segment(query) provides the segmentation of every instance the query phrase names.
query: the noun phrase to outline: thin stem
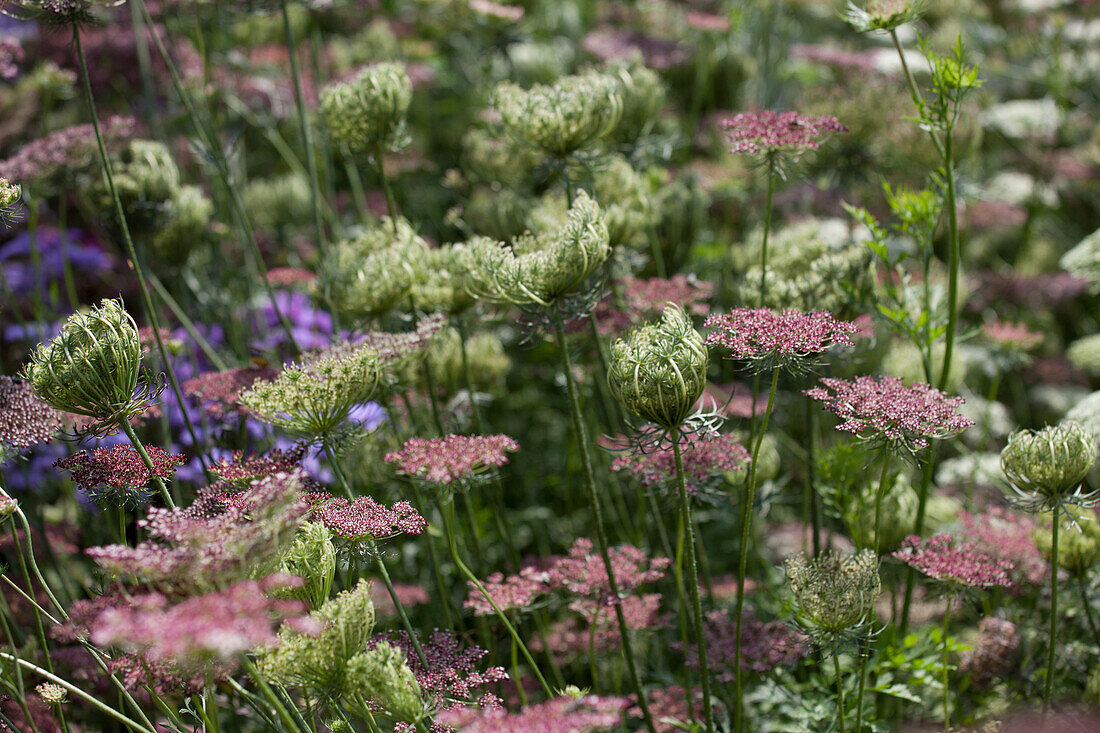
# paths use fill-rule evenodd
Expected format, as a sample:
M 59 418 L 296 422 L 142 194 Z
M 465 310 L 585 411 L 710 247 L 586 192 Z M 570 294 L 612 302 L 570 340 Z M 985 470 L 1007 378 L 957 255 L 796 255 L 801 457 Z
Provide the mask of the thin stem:
M 950 696 L 949 677 L 949 658 L 948 635 L 952 605 L 952 599 L 950 595 L 947 598 L 947 602 L 942 624 L 941 638 L 942 644 L 942 660 L 943 706 L 945 731 L 950 731 L 950 723 L 949 700 Z
M 875 498 L 874 548 L 876 553 L 882 553 L 880 529 L 881 523 L 881 504 L 887 488 L 886 483 L 891 456 L 891 451 L 887 448 L 883 448 L 883 457 L 881 470 Z
M 757 307 L 763 309 L 766 295 L 767 271 L 767 249 L 771 225 L 773 202 L 773 197 L 776 173 L 774 160 L 770 155 L 768 159 L 767 175 L 768 183 L 765 206 L 765 213 L 760 265 L 761 270 L 760 279 L 759 297 Z
M 51 682 L 60 686 L 90 705 L 132 729 L 144 733 L 157 733 L 153 729 L 147 727 L 105 704 L 67 681 L 32 663 L 0 651 L 0 658 L 16 664 L 28 670 L 33 671 Z
M 1047 664 L 1042 707 L 1042 719 L 1045 726 L 1052 696 L 1058 621 L 1058 582 L 1059 560 L 1059 517 L 1056 512 L 1053 518 L 1051 538 L 1052 542 L 1051 559 L 1051 606 Z
M 844 733 L 845 729 L 845 701 L 843 685 L 839 662 L 839 654 L 833 654 L 833 659 L 835 682 L 837 690 L 837 699 L 838 707 L 837 722 L 840 733 Z
M 592 460 L 590 455 L 587 432 L 582 414 L 579 393 L 573 373 L 572 359 L 568 350 L 563 319 L 559 313 L 555 323 L 556 334 L 560 349 L 564 374 L 567 382 L 574 433 L 578 446 L 584 471 L 584 481 L 596 525 L 597 545 L 607 574 L 612 598 L 621 598 L 610 557 L 600 501 L 596 491 Z M 629 631 L 620 603 L 615 603 L 614 608 L 622 642 L 622 648 L 627 664 L 628 671 L 646 727 L 652 733 L 657 732 L 638 673 L 630 640 Z
M 922 535 L 929 491 L 931 483 L 932 473 L 935 457 L 935 444 L 929 449 L 930 453 L 927 460 L 922 467 L 922 474 L 921 481 L 918 491 L 918 500 L 917 515 L 913 534 Z M 911 605 L 915 584 L 916 570 L 910 565 L 907 570 L 904 601 L 899 628 L 899 633 L 903 635 L 907 632 Z
M 262 695 L 273 708 L 283 725 L 283 732 L 287 733 L 300 729 L 289 712 L 276 695 L 266 680 L 248 657 L 242 654 L 241 656 L 242 664 L 249 675 L 259 687 Z
M 955 338 L 957 319 L 957 306 L 959 286 L 959 274 L 961 255 L 961 247 L 959 235 L 956 195 L 956 186 L 953 155 L 953 136 L 949 130 L 944 139 L 943 162 L 945 182 L 947 190 L 946 201 L 948 212 L 948 240 L 949 250 L 948 273 L 948 294 L 947 299 L 948 319 L 945 334 L 945 346 L 942 369 L 937 388 L 944 390 L 948 381 Z
M 682 456 L 679 431 L 672 436 L 679 497 L 681 520 L 685 524 L 687 534 L 688 576 L 687 580 L 691 599 L 696 644 L 699 661 L 703 692 L 703 708 L 706 730 L 710 733 L 714 730 L 714 720 L 711 705 L 711 687 L 700 599 L 695 545 L 694 523 L 692 519 L 691 505 L 688 499 Z M 739 677 L 741 669 L 735 667 Z
M 806 501 L 809 506 L 809 521 L 812 533 L 812 549 L 815 556 L 820 553 L 820 518 L 816 493 L 815 479 L 816 471 L 815 446 L 816 430 L 816 411 L 812 407 L 811 402 L 808 398 L 804 400 L 806 425 L 808 434 L 807 443 L 807 472 Z
M 1078 588 L 1082 604 L 1090 630 L 1096 643 L 1100 646 L 1100 635 L 1086 589 L 1085 577 L 1083 576 L 1078 578 Z
M 168 507 L 174 509 L 176 506 L 170 494 L 164 481 L 156 472 L 155 466 L 143 444 L 137 436 L 127 419 L 123 419 L 119 421 L 119 426 L 131 442 L 138 453 L 149 472 L 152 480 L 157 487 L 162 497 L 165 501 Z
M 395 199 L 388 179 L 385 172 L 382 140 L 379 140 L 375 143 L 373 156 L 377 175 L 382 185 L 386 200 L 388 213 L 390 218 L 392 231 L 396 236 L 398 211 Z
M 865 690 L 866 668 L 869 655 L 869 651 L 865 652 L 862 648 L 859 650 L 860 656 L 858 688 L 856 711 L 856 722 L 855 733 L 862 733 L 863 713 Z
M 779 368 L 773 369 L 768 399 L 760 430 L 756 437 L 752 454 L 745 494 L 742 498 L 741 525 L 741 534 L 738 564 L 738 591 L 735 612 L 735 658 L 733 668 L 735 672 L 735 704 L 734 731 L 742 730 L 744 707 L 742 688 L 741 660 L 742 650 L 742 631 L 745 579 L 747 566 L 748 546 L 750 541 L 752 512 L 755 495 L 758 458 L 774 405 L 777 388 Z

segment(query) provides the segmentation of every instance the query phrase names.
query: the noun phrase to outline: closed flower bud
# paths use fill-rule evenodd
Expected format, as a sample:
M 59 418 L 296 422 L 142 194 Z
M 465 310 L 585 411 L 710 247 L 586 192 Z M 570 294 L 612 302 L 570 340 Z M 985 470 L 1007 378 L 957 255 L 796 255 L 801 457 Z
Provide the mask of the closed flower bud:
M 213 212 L 213 204 L 197 186 L 183 186 L 176 189 L 172 194 L 166 205 L 167 220 L 159 227 L 152 239 L 153 248 L 158 256 L 170 263 L 177 264 L 184 262 L 190 254 L 202 240 L 208 228 Z
M 58 336 L 47 344 L 39 344 L 24 370 L 24 375 L 43 401 L 59 410 L 91 417 L 103 424 L 114 424 L 141 413 L 148 404 L 149 396 L 136 396 L 142 357 L 142 351 L 136 324 L 124 308 L 121 300 L 106 299 L 89 311 L 76 313 L 69 317 Z
M 6 178 L 0 177 L 0 223 L 14 219 L 16 214 L 21 193 L 21 185 L 10 183 Z
M 368 704 L 377 705 L 388 715 L 400 722 L 416 723 L 425 715 L 420 686 L 413 672 L 406 663 L 403 651 L 382 640 L 370 649 L 357 655 L 348 662 L 349 683 Z
M 608 377 L 608 383 L 614 397 L 634 414 L 667 430 L 674 430 L 680 427 L 691 412 L 706 383 L 708 357 L 702 336 L 694 329 L 688 316 L 676 305 L 669 303 L 658 323 L 643 326 L 612 346 Z
M 583 74 L 563 77 L 551 85 L 536 84 L 526 91 L 510 81 L 496 87 L 494 95 L 494 105 L 500 113 L 504 129 L 509 136 L 554 158 L 564 158 L 590 145 L 613 130 L 620 120 L 622 104 L 619 94 L 619 85 L 615 78 L 598 72 L 591 71 Z
M 319 609 L 327 600 L 333 583 L 336 566 L 336 551 L 332 541 L 334 535 L 324 524 L 317 522 L 307 522 L 302 525 L 293 543 L 282 558 L 280 572 L 301 577 L 305 581 L 301 587 L 290 589 L 287 595 L 307 601 L 312 609 Z
M 872 615 L 875 602 L 880 594 L 879 561 L 874 551 L 864 550 L 852 555 L 828 552 L 810 560 L 802 553 L 788 559 L 786 565 L 789 583 L 795 598 L 797 613 L 801 622 L 813 631 L 834 635 L 862 624 Z
M 320 92 L 320 111 L 331 140 L 345 146 L 352 152 L 374 152 L 378 146 L 393 146 L 401 140 L 407 111 L 412 98 L 412 85 L 403 65 L 396 63 L 380 63 L 362 69 L 354 79 L 329 85 Z
M 1070 504 L 1089 504 L 1093 499 L 1095 494 L 1081 494 L 1082 481 L 1097 460 L 1097 446 L 1092 434 L 1078 423 L 1066 422 L 1055 426 L 1048 426 L 1039 431 L 1023 430 L 1011 434 L 1001 454 L 1001 467 L 1005 475 L 1016 491 L 1025 507 L 1034 510 L 1056 511 Z

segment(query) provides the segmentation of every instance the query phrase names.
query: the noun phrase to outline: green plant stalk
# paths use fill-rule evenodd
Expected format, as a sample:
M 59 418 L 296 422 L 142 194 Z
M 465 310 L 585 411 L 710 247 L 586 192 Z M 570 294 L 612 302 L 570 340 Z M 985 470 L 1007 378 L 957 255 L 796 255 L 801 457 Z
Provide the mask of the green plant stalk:
M 35 635 L 42 650 L 44 657 L 47 671 L 53 673 L 53 666 L 42 622 L 42 615 L 36 602 L 31 602 L 34 610 L 34 622 Z M 9 524 L 9 529 L 11 533 L 13 544 L 17 551 L 17 557 L 24 579 L 27 584 L 27 592 L 33 592 L 30 580 L 30 575 L 14 524 Z M 11 581 L 4 575 L 5 580 Z M 24 596 L 27 594 L 19 593 Z
M 1059 559 L 1059 517 L 1056 511 L 1053 517 L 1051 536 L 1052 543 L 1051 558 L 1051 601 L 1050 622 L 1048 644 L 1047 668 L 1044 683 L 1044 690 L 1042 706 L 1042 717 L 1044 727 L 1048 716 L 1052 696 L 1058 621 L 1058 581 Z
M 395 590 L 381 554 L 373 538 L 368 535 L 366 542 L 377 567 L 404 628 L 409 635 L 410 640 L 423 667 L 427 670 L 428 664 L 415 631 L 407 615 L 406 611 Z M 335 453 L 330 444 L 326 441 L 323 446 L 334 474 L 346 495 L 350 497 L 352 493 L 344 473 Z
M 486 599 L 508 632 L 513 642 L 519 649 L 528 663 L 548 698 L 553 698 L 553 692 L 514 626 L 503 611 L 499 607 L 480 581 L 463 561 L 459 552 L 453 526 L 454 499 L 445 504 L 441 501 L 439 508 L 443 520 L 444 528 L 453 562 L 470 584 L 474 586 Z
M 563 319 L 559 313 L 555 322 L 556 335 L 561 353 L 562 365 L 567 384 L 574 431 L 584 470 L 584 483 L 593 512 L 596 527 L 597 545 L 607 574 L 611 593 L 614 598 L 619 598 L 619 591 L 608 549 L 608 544 L 600 502 L 595 486 L 595 479 L 589 450 L 587 433 L 581 409 L 579 393 L 573 373 L 572 359 L 568 350 Z M 638 673 L 627 626 L 621 605 L 617 603 L 614 607 L 629 675 L 647 729 L 652 733 L 656 733 L 655 726 Z
M 376 172 L 384 191 L 387 205 L 387 209 L 391 222 L 391 226 L 394 236 L 397 232 L 397 223 L 398 211 L 396 201 L 388 178 L 385 173 L 383 144 L 381 140 L 377 140 L 374 147 L 373 155 Z
M 766 196 L 764 225 L 760 264 L 761 270 L 759 296 L 757 307 L 763 309 L 766 295 L 767 275 L 767 249 L 770 232 L 773 209 L 773 198 L 776 172 L 775 167 L 774 154 L 769 154 L 767 168 L 767 179 L 768 183 Z
M 1082 604 L 1090 630 L 1096 643 L 1100 646 L 1100 635 L 1088 597 L 1085 582 L 1085 577 L 1083 576 L 1078 578 L 1077 584 Z
M 262 695 L 271 704 L 284 727 L 281 733 L 289 733 L 302 730 L 295 722 L 293 718 L 255 666 L 245 653 L 241 657 L 242 666 L 259 687 Z
M 227 192 L 233 213 L 256 266 L 260 272 L 263 287 L 295 353 L 302 352 L 293 334 L 292 327 L 276 301 L 274 289 L 267 276 L 267 269 L 239 193 L 231 180 L 227 162 L 220 146 L 214 144 L 215 138 L 200 118 L 192 100 L 184 88 L 177 68 L 159 35 L 154 32 L 150 34 L 169 72 L 173 87 L 184 106 L 188 116 L 202 144 L 215 163 L 214 167 L 222 184 Z M 153 29 L 155 25 L 143 0 L 135 0 L 139 5 L 146 27 Z
M 807 451 L 807 469 L 806 502 L 808 506 L 809 522 L 812 533 L 812 548 L 815 556 L 820 553 L 820 518 L 817 499 L 815 481 L 816 464 L 815 459 L 816 419 L 816 411 L 812 407 L 810 399 L 804 399 L 805 419 L 808 434 Z
M 866 668 L 869 654 L 863 654 L 861 649 L 860 655 L 859 674 L 859 678 L 856 709 L 856 722 L 855 733 L 862 733 L 863 723 L 863 713 L 865 690 Z
M 891 454 L 888 448 L 884 446 L 882 465 L 875 500 L 874 547 L 876 554 L 881 554 L 881 548 L 880 529 L 881 525 L 881 504 L 887 488 L 886 483 Z
M 153 729 L 135 721 L 124 714 L 114 709 L 65 680 L 34 664 L 4 652 L 0 652 L 0 658 L 16 664 L 43 677 L 51 682 L 60 686 L 98 710 L 111 717 L 133 730 L 142 733 L 157 733 Z
M 742 497 L 741 526 L 738 566 L 738 592 L 735 611 L 735 656 L 733 668 L 739 673 L 735 675 L 735 698 L 734 731 L 742 730 L 744 707 L 741 667 L 742 639 L 742 631 L 745 579 L 747 567 L 748 546 L 750 541 L 752 512 L 755 496 L 757 464 L 763 440 L 766 434 L 776 395 L 779 372 L 779 368 L 773 368 L 768 400 L 759 433 L 755 439 L 746 486 L 746 494 Z
M 149 281 L 158 296 L 171 311 L 187 332 L 189 337 L 193 339 L 214 368 L 220 371 L 228 370 L 228 365 L 216 352 L 205 337 L 197 330 L 193 321 L 169 292 L 155 274 L 149 273 Z
M 187 411 L 181 407 L 186 403 L 166 348 L 161 337 L 159 319 L 146 283 L 146 279 L 133 242 L 126 217 L 116 188 L 110 163 L 100 129 L 92 90 L 78 25 L 74 23 L 72 30 L 84 88 L 86 106 L 90 116 L 101 162 L 129 260 L 134 272 L 158 349 L 189 433 L 196 448 L 201 445 Z M 138 449 L 151 472 L 153 467 L 143 449 Z M 199 451 L 199 458 L 205 470 L 205 463 Z
M 948 635 L 951 614 L 952 596 L 948 595 L 941 629 L 942 653 L 942 660 L 943 706 L 945 731 L 950 731 L 950 723 L 949 700 L 950 696 L 949 677 L 949 658 Z
M 318 248 L 324 257 L 326 240 L 321 208 L 321 198 L 317 164 L 311 129 L 307 115 L 301 80 L 301 71 L 297 51 L 297 44 L 289 16 L 287 0 L 281 0 L 280 5 L 285 41 L 288 53 L 295 95 L 295 100 L 310 183 L 311 205 Z
M 953 154 L 953 136 L 949 130 L 945 135 L 943 165 L 947 192 L 949 256 L 948 269 L 948 321 L 945 333 L 945 347 L 942 370 L 937 387 L 941 390 L 945 389 L 948 381 L 957 325 L 957 306 L 959 286 L 959 273 L 961 261 L 961 247 L 959 234 L 956 195 L 956 185 Z
M 839 731 L 842 733 L 846 730 L 845 725 L 846 716 L 845 713 L 845 702 L 843 684 L 839 662 L 839 655 L 834 653 L 833 658 L 834 674 L 837 691 L 837 702 L 838 706 L 837 721 Z
M 703 708 L 706 730 L 710 733 L 714 732 L 714 719 L 711 704 L 711 686 L 700 598 L 695 547 L 695 534 L 690 502 L 688 498 L 680 444 L 680 435 L 678 429 L 672 437 L 679 496 L 681 521 L 686 526 L 686 533 L 688 582 L 691 599 L 695 639 L 699 661 L 703 693 Z
M 123 419 L 119 421 L 119 426 L 131 442 L 149 471 L 152 480 L 169 508 L 174 509 L 176 506 L 171 496 L 163 479 L 155 473 L 155 467 L 151 458 L 127 419 Z

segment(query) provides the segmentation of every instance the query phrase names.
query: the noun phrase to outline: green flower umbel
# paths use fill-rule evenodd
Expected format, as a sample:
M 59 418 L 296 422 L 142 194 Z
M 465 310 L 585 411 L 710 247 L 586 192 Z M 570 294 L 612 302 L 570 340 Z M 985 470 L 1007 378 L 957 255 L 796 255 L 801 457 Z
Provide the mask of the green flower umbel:
M 39 398 L 56 409 L 93 418 L 99 427 L 114 426 L 142 413 L 159 391 L 159 385 L 138 390 L 141 369 L 142 351 L 135 322 L 125 310 L 121 300 L 107 299 L 91 310 L 71 315 L 56 338 L 48 343 L 38 345 L 23 373 L 24 378 L 32 384 Z
M 645 325 L 632 332 L 627 338 L 616 341 L 611 348 L 608 382 L 612 395 L 634 414 L 667 430 L 678 429 L 687 418 L 705 386 L 708 361 L 708 354 L 702 337 L 693 327 L 689 318 L 680 307 L 670 303 L 665 309 L 659 322 Z
M 618 81 L 614 77 L 591 70 L 583 74 L 563 77 L 551 85 L 536 84 L 526 91 L 510 81 L 500 84 L 494 92 L 494 104 L 500 114 L 504 130 L 509 136 L 554 158 L 565 158 L 590 145 L 613 130 L 619 121 L 622 110 Z
M 1034 511 L 1052 511 L 1059 512 L 1069 505 L 1089 505 L 1096 499 L 1096 492 L 1087 493 L 1082 491 L 1083 481 L 1097 459 L 1097 446 L 1091 432 L 1077 422 L 1065 422 L 1056 426 L 1048 426 L 1038 431 L 1022 430 L 1011 434 L 1001 454 L 1001 468 L 1019 496 L 1019 502 L 1024 508 Z
M 404 136 L 405 116 L 412 97 L 412 85 L 404 67 L 397 63 L 380 63 L 365 68 L 352 80 L 328 85 L 322 91 L 320 97 L 320 111 L 330 137 L 335 142 L 346 146 L 352 153 L 375 152 L 378 146 L 397 147 Z
M 847 630 L 860 626 L 873 616 L 874 605 L 880 593 L 879 560 L 873 550 L 863 550 L 853 555 L 828 552 L 811 559 L 802 554 L 788 558 L 786 564 L 788 579 L 795 601 L 799 621 L 812 632 L 834 638 Z
M 609 235 L 600 207 L 582 190 L 577 196 L 564 225 L 558 230 L 522 237 L 510 248 L 502 243 L 482 238 L 470 242 L 461 252 L 461 260 L 467 271 L 470 290 L 492 300 L 520 305 L 548 306 L 564 297 L 577 294 L 584 282 L 597 272 L 610 255 Z
M 255 416 L 264 421 L 308 436 L 321 437 L 329 436 L 344 423 L 353 407 L 370 399 L 381 380 L 381 366 L 377 352 L 370 346 L 365 345 L 348 351 L 338 351 L 309 362 L 288 364 L 273 381 L 260 380 L 241 395 L 241 401 Z

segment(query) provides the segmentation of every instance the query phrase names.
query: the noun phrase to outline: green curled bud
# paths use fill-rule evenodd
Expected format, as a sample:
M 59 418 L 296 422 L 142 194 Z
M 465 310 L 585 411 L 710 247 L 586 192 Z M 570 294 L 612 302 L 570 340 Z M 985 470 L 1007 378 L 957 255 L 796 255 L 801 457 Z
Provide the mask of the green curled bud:
M 288 590 L 287 595 L 309 602 L 311 609 L 319 609 L 327 600 L 333 583 L 336 567 L 336 551 L 332 541 L 333 534 L 325 525 L 318 522 L 306 522 L 300 528 L 293 543 L 286 552 L 281 561 L 280 572 L 302 577 L 305 582 L 301 587 Z
M 380 383 L 383 370 L 377 352 L 368 344 L 347 351 L 321 356 L 313 361 L 288 364 L 274 380 L 258 380 L 240 396 L 241 402 L 260 420 L 309 436 L 320 437 L 332 435 L 346 420 L 352 408 L 369 400 Z
M 142 412 L 148 403 L 148 399 L 136 396 L 142 361 L 142 350 L 136 324 L 124 308 L 121 299 L 106 299 L 89 311 L 75 313 L 69 317 L 58 336 L 48 343 L 38 345 L 23 371 L 23 377 L 31 383 L 40 399 L 56 409 L 90 417 L 103 424 L 116 424 Z
M 394 146 L 402 139 L 406 113 L 412 98 L 412 85 L 403 65 L 391 62 L 370 65 L 363 69 L 351 81 L 334 83 L 325 87 L 320 93 L 320 112 L 331 139 L 338 144 L 345 145 L 352 153 L 375 152 L 379 146 Z
M 608 382 L 612 395 L 632 413 L 667 430 L 678 429 L 688 417 L 705 386 L 708 362 L 708 354 L 702 337 L 693 327 L 689 318 L 679 306 L 670 303 L 665 309 L 659 322 L 645 325 L 635 330 L 625 339 L 616 340 L 611 349 Z
M 601 209 L 588 194 L 582 191 L 577 196 L 564 224 L 560 229 L 518 238 L 512 247 L 484 238 L 477 238 L 459 250 L 459 257 L 468 274 L 470 291 L 492 300 L 520 305 L 548 306 L 559 299 L 576 293 L 584 282 L 597 272 L 611 254 L 607 229 Z
M 510 81 L 498 85 L 493 96 L 493 103 L 500 114 L 503 128 L 509 136 L 554 158 L 564 158 L 590 145 L 613 130 L 620 120 L 622 104 L 619 94 L 619 83 L 614 77 L 593 71 L 582 74 L 562 77 L 551 85 L 536 84 L 526 91 Z
M 799 620 L 808 627 L 821 633 L 833 635 L 862 624 L 873 615 L 874 606 L 881 590 L 878 556 L 871 550 L 864 550 L 852 555 L 828 552 L 811 559 L 800 553 L 788 559 L 786 565 L 789 584 L 794 595 Z
M 347 666 L 350 689 L 354 689 L 362 699 L 363 707 L 372 704 L 377 705 L 388 715 L 398 721 L 414 724 L 424 717 L 425 709 L 420 687 L 413 672 L 407 664 L 403 651 L 382 640 L 372 648 L 353 657 Z
M 1081 485 L 1097 458 L 1097 445 L 1091 432 L 1077 422 L 1064 422 L 1055 426 L 1048 426 L 1038 431 L 1024 430 L 1013 432 L 1001 454 L 1001 469 L 1016 491 L 1025 507 L 1033 510 L 1058 511 L 1066 505 L 1090 503 L 1094 495 L 1081 493 Z

